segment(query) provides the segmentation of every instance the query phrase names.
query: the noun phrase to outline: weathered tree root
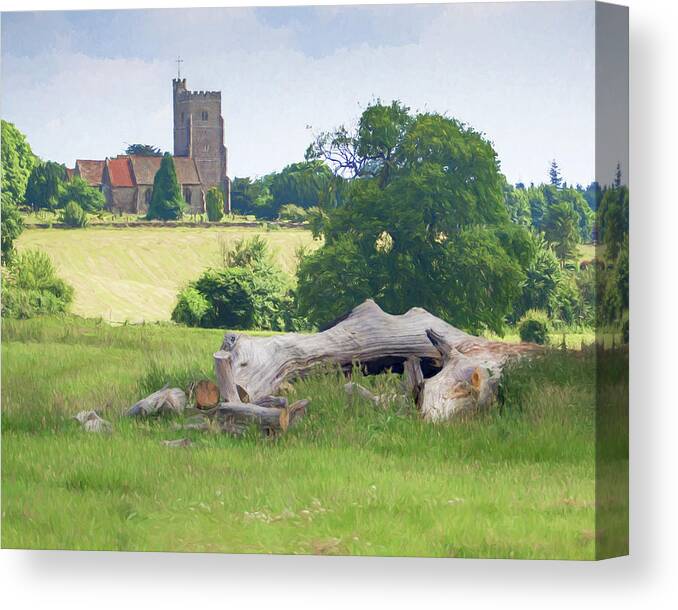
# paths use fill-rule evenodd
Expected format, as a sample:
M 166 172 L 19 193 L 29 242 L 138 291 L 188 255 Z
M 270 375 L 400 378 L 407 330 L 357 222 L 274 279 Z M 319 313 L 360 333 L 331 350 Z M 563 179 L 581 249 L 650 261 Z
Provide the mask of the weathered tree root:
M 255 405 L 266 397 L 274 396 L 284 381 L 307 374 L 320 364 L 335 364 L 349 370 L 356 362 L 373 372 L 390 368 L 404 371 L 405 386 L 416 402 L 424 418 L 431 421 L 446 420 L 457 414 L 487 408 L 495 398 L 502 371 L 508 360 L 541 351 L 543 347 L 533 344 L 513 344 L 492 341 L 467 334 L 420 308 L 414 308 L 401 315 L 388 315 L 373 300 L 367 300 L 339 322 L 323 332 L 307 335 L 292 333 L 270 337 L 255 337 L 230 333 L 225 335 L 221 348 L 215 355 L 215 368 L 222 401 L 230 404 L 243 402 Z M 425 379 L 424 370 L 436 373 Z

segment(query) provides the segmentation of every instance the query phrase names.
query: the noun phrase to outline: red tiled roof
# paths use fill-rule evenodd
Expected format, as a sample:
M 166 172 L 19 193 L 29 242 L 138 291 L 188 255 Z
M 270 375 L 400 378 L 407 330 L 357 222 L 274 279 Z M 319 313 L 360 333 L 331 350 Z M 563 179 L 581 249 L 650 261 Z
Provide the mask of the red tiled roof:
M 74 171 L 75 175 L 79 176 L 87 182 L 91 186 L 95 186 L 97 187 L 101 185 L 105 162 L 97 160 L 76 160 Z
M 125 156 L 120 156 L 113 159 L 110 159 L 107 164 L 109 177 L 111 185 L 115 187 L 131 187 L 135 186 L 130 163 L 129 158 Z
M 65 168 L 67 179 L 70 180 L 74 177 L 75 173 L 75 169 L 73 168 Z
M 156 174 L 160 166 L 162 158 L 158 157 L 132 155 L 129 157 L 133 170 L 134 176 L 138 185 L 152 185 Z M 182 185 L 189 185 L 200 184 L 200 181 L 194 160 L 188 157 L 173 157 L 174 164 L 178 182 Z

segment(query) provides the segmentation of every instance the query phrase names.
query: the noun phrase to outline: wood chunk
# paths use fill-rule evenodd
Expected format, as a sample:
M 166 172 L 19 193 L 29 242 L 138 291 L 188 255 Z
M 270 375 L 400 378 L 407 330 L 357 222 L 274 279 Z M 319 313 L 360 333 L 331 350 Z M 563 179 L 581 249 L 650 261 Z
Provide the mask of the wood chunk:
M 218 386 L 209 380 L 201 380 L 194 385 L 194 392 L 196 407 L 200 409 L 211 408 L 218 404 L 220 397 L 220 391 Z

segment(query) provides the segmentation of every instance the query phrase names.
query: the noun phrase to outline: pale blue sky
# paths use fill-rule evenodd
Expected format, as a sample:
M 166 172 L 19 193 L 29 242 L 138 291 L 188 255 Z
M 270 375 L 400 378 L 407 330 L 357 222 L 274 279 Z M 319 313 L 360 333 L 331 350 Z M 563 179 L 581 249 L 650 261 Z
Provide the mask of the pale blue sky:
M 556 157 L 568 182 L 588 182 L 594 175 L 594 2 L 220 9 L 7 13 L 2 15 L 2 117 L 15 123 L 27 135 L 36 154 L 72 166 L 76 158 L 102 158 L 120 153 L 128 141 L 149 143 L 172 150 L 171 78 L 176 74 L 175 56 L 183 57 L 182 72 L 190 89 L 221 90 L 231 176 L 260 175 L 301 159 L 314 133 L 354 122 L 371 99 L 399 99 L 414 109 L 440 112 L 457 118 L 484 132 L 494 144 L 509 181 L 545 181 L 550 160 Z

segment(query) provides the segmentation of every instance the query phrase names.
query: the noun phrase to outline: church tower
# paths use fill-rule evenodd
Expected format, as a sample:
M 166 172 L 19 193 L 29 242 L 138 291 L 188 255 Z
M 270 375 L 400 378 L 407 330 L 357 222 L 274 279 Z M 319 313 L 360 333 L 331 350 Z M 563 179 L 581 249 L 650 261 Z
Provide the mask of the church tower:
M 216 186 L 224 191 L 227 211 L 230 210 L 229 183 L 227 176 L 227 152 L 224 142 L 224 123 L 221 111 L 221 91 L 189 91 L 186 87 L 186 78 L 173 78 L 174 147 L 174 157 L 192 157 L 195 162 L 201 182 L 206 189 Z

